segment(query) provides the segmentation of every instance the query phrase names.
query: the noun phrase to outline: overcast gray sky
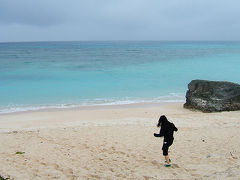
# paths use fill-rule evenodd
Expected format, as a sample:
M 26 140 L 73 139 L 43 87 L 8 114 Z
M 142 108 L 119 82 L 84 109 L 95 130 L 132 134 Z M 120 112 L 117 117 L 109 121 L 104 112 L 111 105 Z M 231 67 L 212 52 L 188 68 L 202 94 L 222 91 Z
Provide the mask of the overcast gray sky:
M 49 41 L 72 40 L 240 40 L 240 0 L 0 0 L 0 42 L 13 41 Z

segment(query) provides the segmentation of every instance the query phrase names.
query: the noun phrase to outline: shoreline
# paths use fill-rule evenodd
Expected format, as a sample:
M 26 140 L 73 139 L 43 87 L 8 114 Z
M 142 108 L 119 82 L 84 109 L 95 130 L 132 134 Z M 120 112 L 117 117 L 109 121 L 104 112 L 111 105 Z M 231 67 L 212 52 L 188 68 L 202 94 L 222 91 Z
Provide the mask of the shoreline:
M 0 112 L 0 116 L 5 115 L 18 114 L 36 112 L 46 112 L 59 111 L 78 110 L 94 110 L 109 109 L 128 108 L 138 108 L 149 107 L 153 107 L 165 105 L 170 104 L 181 104 L 186 102 L 184 101 L 179 101 L 175 102 L 140 102 L 124 104 L 111 104 L 87 105 L 78 105 L 71 107 L 72 106 L 68 107 L 48 107 L 32 109 L 16 111 L 14 112 Z
M 208 123 L 210 122 L 206 121 L 198 122 L 198 117 L 206 118 L 217 117 L 221 118 L 229 115 L 234 117 L 239 114 L 240 116 L 240 111 L 222 112 L 204 113 L 200 111 L 187 109 L 183 108 L 183 103 L 134 103 L 136 104 L 115 105 L 97 106 L 75 107 L 77 108 L 48 109 L 32 111 L 10 113 L 6 114 L 0 114 L 0 132 L 26 131 L 30 130 L 53 129 L 71 127 L 103 126 L 128 125 L 138 125 L 140 124 L 150 126 L 155 125 L 160 115 L 166 115 L 170 121 L 179 122 L 180 126 L 186 127 L 190 127 L 194 126 L 199 127 L 205 126 L 203 122 Z M 186 117 L 183 122 L 180 122 L 181 117 Z M 214 120 L 210 123 L 214 126 Z M 193 119 L 197 119 L 197 122 L 192 121 Z M 190 121 L 188 116 L 191 116 Z

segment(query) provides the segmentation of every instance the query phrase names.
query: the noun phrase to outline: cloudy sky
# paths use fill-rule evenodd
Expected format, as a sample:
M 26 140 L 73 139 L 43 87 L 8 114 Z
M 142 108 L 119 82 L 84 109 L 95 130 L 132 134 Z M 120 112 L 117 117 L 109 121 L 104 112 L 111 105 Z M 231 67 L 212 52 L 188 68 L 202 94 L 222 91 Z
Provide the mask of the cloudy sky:
M 0 0 L 0 42 L 13 41 L 45 41 L 76 40 L 240 40 L 240 0 Z

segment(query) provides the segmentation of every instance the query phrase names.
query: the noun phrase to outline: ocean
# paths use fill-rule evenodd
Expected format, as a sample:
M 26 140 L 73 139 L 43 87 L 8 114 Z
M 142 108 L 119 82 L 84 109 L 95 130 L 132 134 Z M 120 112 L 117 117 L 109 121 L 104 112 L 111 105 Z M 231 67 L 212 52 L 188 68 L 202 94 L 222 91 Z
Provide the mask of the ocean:
M 34 42 L 0 43 L 0 113 L 5 113 L 52 108 L 66 108 L 97 105 L 107 105 L 124 104 L 148 102 L 184 102 L 188 84 L 191 80 L 196 79 L 231 81 L 236 83 L 240 83 L 240 42 L 199 42 L 181 41 L 177 42 L 159 41 L 88 41 L 77 42 Z

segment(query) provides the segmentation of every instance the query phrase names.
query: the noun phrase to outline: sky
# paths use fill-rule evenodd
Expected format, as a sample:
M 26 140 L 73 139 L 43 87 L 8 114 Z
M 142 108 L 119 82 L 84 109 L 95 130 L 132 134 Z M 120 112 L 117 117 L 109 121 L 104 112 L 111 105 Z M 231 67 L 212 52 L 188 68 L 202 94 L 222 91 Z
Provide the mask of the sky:
M 0 0 L 0 42 L 33 41 L 67 41 L 122 40 L 212 40 L 229 40 L 240 41 L 240 0 Z

